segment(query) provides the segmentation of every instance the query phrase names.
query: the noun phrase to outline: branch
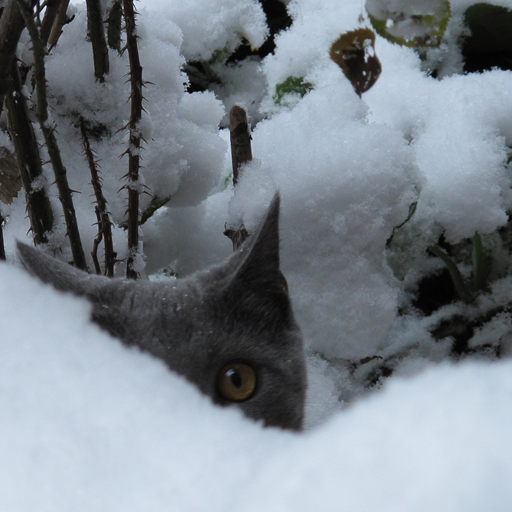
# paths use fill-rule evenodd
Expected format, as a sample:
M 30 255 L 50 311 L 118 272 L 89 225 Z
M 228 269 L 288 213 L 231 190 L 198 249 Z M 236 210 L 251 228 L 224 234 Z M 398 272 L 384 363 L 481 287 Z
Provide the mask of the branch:
M 6 0 L 2 14 L 0 18 L 0 113 L 1 113 L 5 96 L 9 87 L 8 80 L 10 70 L 14 59 L 13 58 L 22 32 L 25 27 L 25 22 L 18 6 L 18 0 Z M 31 10 L 36 2 L 32 1 L 29 5 Z
M 238 182 L 240 169 L 242 165 L 252 160 L 251 137 L 250 131 L 247 118 L 247 110 L 239 104 L 235 104 L 230 111 L 230 134 L 232 161 L 233 177 L 233 183 L 235 187 Z
M 82 140 L 85 154 L 91 174 L 91 179 L 97 203 L 96 210 L 96 214 L 98 222 L 98 234 L 94 241 L 94 245 L 92 255 L 97 274 L 102 274 L 97 257 L 97 249 L 103 238 L 104 239 L 105 261 L 105 270 L 104 274 L 109 277 L 114 277 L 114 266 L 116 255 L 113 249 L 112 230 L 112 226 L 107 209 L 107 202 L 103 194 L 97 163 L 86 132 L 84 117 L 80 117 L 80 127 Z
M 44 136 L 48 152 L 53 168 L 63 210 L 75 266 L 80 269 L 87 270 L 87 266 L 78 228 L 71 190 L 68 183 L 66 169 L 63 164 L 53 129 L 48 119 L 48 106 L 46 92 L 45 66 L 44 62 L 45 52 L 38 30 L 32 16 L 32 8 L 23 0 L 18 0 L 18 4 L 28 30 L 32 44 L 32 48 L 34 56 L 34 71 L 37 95 L 37 103 L 36 116 Z
M 139 239 L 138 233 L 139 227 L 139 182 L 140 152 L 142 138 L 139 131 L 139 125 L 142 115 L 142 89 L 143 85 L 142 72 L 138 51 L 133 0 L 123 0 L 123 4 L 127 39 L 126 46 L 128 51 L 130 67 L 131 101 L 131 113 L 128 125 L 129 129 L 129 146 L 127 150 L 129 161 L 129 168 L 127 176 L 128 183 L 125 187 L 128 191 L 128 252 L 126 276 L 135 280 L 139 275 L 134 268 L 135 257 L 138 251 Z
M 40 36 L 43 43 L 45 45 L 47 44 L 52 28 L 58 15 L 61 4 L 64 0 L 46 0 L 45 13 L 41 25 L 40 32 Z
M 121 52 L 121 37 L 122 15 L 122 9 L 121 0 L 115 0 L 112 5 L 108 17 L 108 21 L 107 36 L 108 44 L 111 48 Z
M 233 175 L 233 183 L 236 188 L 242 165 L 252 161 L 251 135 L 247 118 L 247 111 L 242 105 L 236 104 L 230 109 L 230 135 Z M 233 246 L 233 251 L 237 250 L 248 237 L 249 234 L 243 224 L 237 228 L 231 227 L 225 228 L 224 235 L 231 239 Z
M 35 244 L 48 243 L 48 235 L 53 229 L 54 219 L 50 202 L 40 181 L 43 176 L 43 171 L 37 141 L 29 114 L 25 96 L 22 91 L 22 85 L 17 64 L 13 63 L 9 77 L 10 83 L 10 89 L 6 99 L 6 104 L 8 127 L 14 146 L 26 197 L 27 209 Z M 33 187 L 35 181 L 37 186 Z
M 100 0 L 86 0 L 87 5 L 88 29 L 92 45 L 95 75 L 96 79 L 100 82 L 104 82 L 106 76 L 109 72 L 109 58 L 103 23 L 102 10 Z
M 52 26 L 50 34 L 48 39 L 45 43 L 49 48 L 53 48 L 57 43 L 60 36 L 62 32 L 62 27 L 71 20 L 67 20 L 67 10 L 70 0 L 62 0 L 59 7 L 56 18 Z

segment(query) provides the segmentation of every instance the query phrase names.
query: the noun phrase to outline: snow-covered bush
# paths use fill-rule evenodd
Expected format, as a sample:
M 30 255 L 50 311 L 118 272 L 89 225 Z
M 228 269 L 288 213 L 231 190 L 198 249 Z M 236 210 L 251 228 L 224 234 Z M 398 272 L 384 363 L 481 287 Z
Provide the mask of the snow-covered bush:
M 99 509 L 118 510 L 221 510 L 236 500 L 255 510 L 375 509 L 458 510 L 504 509 L 510 501 L 511 459 L 506 435 L 510 427 L 510 361 L 490 365 L 490 361 L 509 358 L 512 348 L 511 182 L 512 102 L 511 46 L 512 2 L 503 0 L 479 4 L 469 0 L 414 2 L 395 0 L 350 1 L 290 0 L 276 32 L 268 3 L 254 0 L 181 1 L 147 0 L 140 4 L 136 33 L 143 78 L 144 110 L 133 134 L 142 138 L 140 150 L 130 145 L 130 55 L 108 48 L 109 72 L 97 80 L 85 4 L 71 3 L 61 37 L 45 58 L 49 114 L 67 173 L 88 268 L 94 268 L 91 253 L 98 231 L 91 179 L 80 130 L 83 125 L 99 166 L 111 221 L 117 276 L 123 276 L 128 255 L 126 174 L 128 170 L 127 148 L 141 158 L 140 177 L 131 187 L 140 193 L 139 249 L 134 267 L 144 279 L 173 279 L 220 261 L 232 252 L 232 243 L 223 234 L 226 223 L 242 223 L 250 230 L 278 188 L 282 196 L 281 256 L 293 304 L 307 343 L 309 370 L 308 425 L 311 429 L 368 392 L 388 386 L 301 438 L 255 426 L 235 413 L 220 411 L 146 355 L 127 350 L 88 323 L 88 305 L 42 287 L 15 269 L 15 239 L 31 239 L 25 194 L 17 176 L 13 130 L 6 106 L 0 118 L 0 207 L 7 264 L 0 264 L 0 500 L 11 510 Z M 375 45 L 360 45 L 377 56 L 382 71 L 372 87 L 357 94 L 345 70 L 330 58 L 331 46 L 344 34 L 363 28 L 375 32 Z M 235 190 L 233 184 L 226 114 L 236 102 L 245 103 L 251 118 L 253 162 L 245 168 Z M 31 186 L 47 193 L 55 221 L 45 247 L 67 262 L 74 259 L 46 147 L 41 145 L 42 176 Z M 22 86 L 38 141 L 44 140 L 34 114 L 37 103 L 31 38 L 23 31 L 17 48 Z M 465 358 L 482 359 L 457 369 L 445 363 L 412 380 L 408 378 L 436 363 Z M 118 1 L 101 2 L 105 18 Z M 491 31 L 493 41 L 480 37 Z

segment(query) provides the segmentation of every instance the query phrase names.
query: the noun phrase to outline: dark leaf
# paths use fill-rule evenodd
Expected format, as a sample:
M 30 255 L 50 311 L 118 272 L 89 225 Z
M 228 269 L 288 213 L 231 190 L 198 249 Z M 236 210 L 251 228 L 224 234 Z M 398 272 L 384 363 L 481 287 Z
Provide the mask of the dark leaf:
M 381 64 L 375 53 L 374 42 L 375 44 L 375 33 L 371 30 L 367 28 L 362 28 L 342 34 L 332 45 L 330 51 L 330 56 L 332 60 L 340 66 L 342 70 L 353 86 L 356 93 L 360 96 L 374 85 L 380 75 L 381 69 Z

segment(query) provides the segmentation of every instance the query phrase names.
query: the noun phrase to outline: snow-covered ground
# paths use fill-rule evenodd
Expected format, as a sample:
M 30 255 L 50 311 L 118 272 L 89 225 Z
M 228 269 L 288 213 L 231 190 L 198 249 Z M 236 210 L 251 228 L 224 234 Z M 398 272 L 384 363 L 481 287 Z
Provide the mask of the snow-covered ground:
M 211 64 L 226 82 L 215 92 L 185 93 L 187 77 L 180 70 L 187 60 L 210 60 L 216 51 L 232 52 L 242 34 L 256 47 L 268 36 L 264 14 L 256 0 L 144 1 L 138 18 L 145 91 L 143 178 L 150 194 L 173 198 L 141 227 L 147 275 L 161 279 L 170 272 L 185 275 L 219 261 L 231 254 L 231 243 L 223 234 L 225 221 L 242 220 L 250 229 L 278 188 L 282 198 L 282 266 L 307 344 L 310 386 L 306 432 L 300 435 L 261 427 L 235 411 L 215 407 L 199 392 L 146 354 L 126 348 L 90 323 L 87 303 L 45 287 L 15 267 L 14 241 L 29 237 L 23 194 L 2 209 L 8 262 L 0 264 L 0 509 L 8 511 L 175 510 L 317 510 L 454 511 L 509 510 L 512 499 L 512 404 L 511 317 L 506 308 L 512 300 L 511 254 L 496 230 L 506 225 L 511 208 L 512 72 L 499 70 L 464 75 L 457 43 L 463 10 L 473 2 L 454 0 L 446 41 L 431 59 L 440 65 L 442 79 L 432 79 L 415 51 L 377 37 L 376 49 L 383 71 L 375 86 L 359 98 L 337 65 L 329 59 L 329 47 L 341 33 L 363 26 L 364 2 L 293 0 L 287 5 L 294 25 L 278 36 L 276 51 L 260 64 L 252 59 L 230 68 Z M 111 52 L 111 73 L 105 84 L 95 83 L 83 3 L 70 6 L 75 17 L 48 58 L 47 67 L 52 113 L 71 183 L 82 237 L 88 254 L 96 231 L 89 176 L 78 136 L 77 112 L 102 130 L 103 138 L 91 142 L 101 161 L 105 193 L 115 222 L 122 223 L 127 205 L 120 189 L 128 161 L 118 158 L 127 145 L 126 133 L 117 131 L 129 119 L 127 59 Z M 471 306 L 456 302 L 428 316 L 411 306 L 420 278 L 444 267 L 425 251 L 443 234 L 448 244 L 462 244 L 478 231 L 494 258 L 489 293 L 482 293 Z M 435 339 L 431 331 L 444 320 L 459 316 L 474 319 L 500 306 L 504 310 L 476 330 L 469 347 L 500 346 L 500 363 L 482 357 L 457 364 L 448 363 L 452 338 Z M 231 104 L 244 101 L 257 123 L 252 134 L 254 162 L 244 173 L 235 195 L 230 179 L 229 133 L 218 128 Z M 280 106 L 272 99 L 276 86 L 290 76 L 303 77 L 313 88 L 304 97 L 290 95 Z M 368 390 L 369 374 L 379 371 L 378 361 L 385 361 L 395 374 Z M 68 261 L 70 253 L 62 223 L 51 238 Z M 120 259 L 126 254 L 126 234 L 117 227 L 113 240 Z M 30 45 L 25 38 L 19 55 L 30 61 Z M 7 135 L 1 132 L 0 145 L 11 147 Z M 60 210 L 55 190 L 50 186 L 56 212 Z M 142 210 L 150 204 L 151 195 L 143 195 Z M 414 216 L 401 226 L 416 202 Z M 512 8 L 512 1 L 492 2 Z M 471 270 L 460 263 L 463 276 Z

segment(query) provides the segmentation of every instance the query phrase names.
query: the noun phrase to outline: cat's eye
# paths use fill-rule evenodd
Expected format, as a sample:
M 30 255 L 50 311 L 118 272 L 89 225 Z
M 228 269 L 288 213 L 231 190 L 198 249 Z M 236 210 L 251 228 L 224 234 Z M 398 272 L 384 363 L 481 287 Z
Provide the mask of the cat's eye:
M 256 373 L 250 365 L 240 362 L 231 362 L 223 367 L 218 375 L 217 384 L 220 395 L 227 400 L 239 402 L 249 399 L 255 391 L 257 382 Z

